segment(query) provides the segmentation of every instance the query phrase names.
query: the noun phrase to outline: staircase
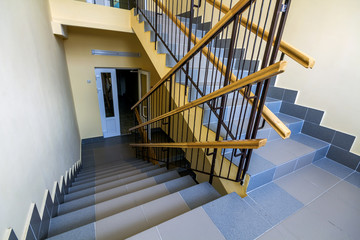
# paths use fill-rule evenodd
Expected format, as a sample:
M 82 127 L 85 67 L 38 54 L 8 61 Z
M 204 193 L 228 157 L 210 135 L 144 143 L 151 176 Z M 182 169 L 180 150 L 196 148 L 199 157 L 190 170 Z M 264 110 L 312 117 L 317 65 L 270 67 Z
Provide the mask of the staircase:
M 197 184 L 189 175 L 181 176 L 180 169 L 167 170 L 166 168 L 131 157 L 115 161 L 107 159 L 102 159 L 100 164 L 91 164 L 92 158 L 84 158 L 83 167 L 72 184 L 68 189 L 63 201 L 58 207 L 56 217 L 51 219 L 48 234 L 48 239 L 123 239 L 134 236 L 132 239 L 150 239 L 144 236 L 152 235 L 154 230 L 141 234 L 145 230 L 160 225 L 160 233 L 164 232 L 170 239 L 174 239 L 178 236 L 175 231 L 167 232 L 180 222 L 191 220 L 188 224 L 192 221 L 205 220 L 204 225 L 205 229 L 200 229 L 196 231 L 205 231 L 211 239 L 220 239 L 224 238 L 213 223 L 202 207 L 208 204 L 220 204 L 228 198 L 222 199 L 219 193 L 208 183 Z M 122 149 L 127 152 L 133 152 L 132 148 Z
M 247 190 L 250 191 L 299 169 L 309 164 L 325 157 L 331 144 L 302 133 L 302 128 L 305 120 L 285 114 L 282 109 L 283 100 L 266 97 L 265 105 L 272 112 L 291 130 L 291 137 L 287 139 L 282 139 L 272 127 L 266 122 L 262 128 L 258 130 L 257 138 L 262 138 L 267 139 L 267 143 L 264 147 L 254 150 L 252 156 L 248 172 L 251 177 Z M 204 60 L 200 66 L 192 66 L 193 75 L 194 81 L 199 83 L 198 87 L 203 90 L 203 94 L 208 94 L 220 88 L 220 86 L 204 86 L 204 79 L 211 78 L 212 74 L 222 75 L 218 70 L 214 70 L 214 66 L 211 64 L 207 66 Z M 239 124 L 244 119 L 239 119 L 242 105 L 243 96 L 238 97 L 236 108 L 232 107 L 235 94 L 229 94 L 224 113 L 224 121 L 226 125 L 230 126 L 230 131 L 235 132 Z M 256 71 L 254 67 L 249 71 L 249 66 L 259 66 L 258 62 L 245 59 L 242 53 L 246 50 L 237 48 L 235 51 L 235 63 L 232 70 L 234 74 L 238 73 L 242 78 Z M 209 128 L 211 132 L 215 133 L 218 126 L 218 120 L 207 105 L 202 108 L 203 112 L 202 122 L 204 127 Z M 158 55 L 166 54 L 166 67 L 171 68 L 177 63 L 161 41 L 156 42 Z M 206 23 L 197 23 L 195 18 L 192 28 L 194 33 L 198 38 L 202 38 L 210 29 L 210 22 Z M 178 59 L 182 58 L 186 52 L 180 49 L 187 49 L 187 41 L 182 40 L 188 38 L 183 34 L 178 33 L 177 37 L 180 37 L 182 44 L 178 45 L 169 43 L 172 52 L 179 53 Z M 217 53 L 221 57 L 227 56 L 228 52 L 226 41 L 228 39 L 217 39 L 211 51 Z M 240 163 L 240 156 L 234 156 L 234 149 L 226 149 L 222 151 L 221 155 L 236 165 Z M 151 41 L 155 41 L 155 33 L 142 14 L 138 14 L 138 18 L 139 24 L 144 24 L 144 32 L 150 32 Z M 194 86 L 189 84 L 186 102 L 194 101 L 200 97 Z M 160 36 L 169 41 L 179 41 L 174 35 L 173 39 L 168 32 L 166 27 L 160 25 L 158 29 Z M 189 12 L 180 14 L 176 16 L 185 26 L 189 28 Z M 177 71 L 176 82 L 185 87 L 185 77 L 183 73 Z M 220 137 L 225 140 L 231 140 L 226 130 L 221 127 Z M 158 16 L 158 22 L 167 22 L 165 15 Z M 275 77 L 272 80 L 270 91 L 276 91 L 276 87 L 274 87 Z M 199 62 L 200 52 L 195 57 L 194 62 Z M 256 85 L 252 85 L 252 92 L 255 92 Z M 245 118 L 245 122 L 248 121 L 249 113 Z M 223 57 L 225 65 L 227 59 Z M 236 112 L 232 116 L 230 111 Z M 245 138 L 243 134 L 238 138 Z M 177 28 L 175 24 L 171 28 Z M 237 68 L 240 64 L 243 68 Z

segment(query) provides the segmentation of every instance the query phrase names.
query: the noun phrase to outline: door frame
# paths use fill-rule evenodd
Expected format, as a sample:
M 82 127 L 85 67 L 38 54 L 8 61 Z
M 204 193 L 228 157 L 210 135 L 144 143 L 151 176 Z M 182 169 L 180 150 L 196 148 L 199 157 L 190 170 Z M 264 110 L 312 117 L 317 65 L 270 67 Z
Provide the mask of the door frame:
M 116 69 L 114 68 L 95 68 L 96 85 L 97 89 L 98 101 L 100 113 L 101 123 L 103 135 L 104 138 L 112 137 L 121 135 L 120 134 L 120 118 L 118 104 L 119 104 L 118 99 L 118 91 L 117 84 Z M 105 106 L 103 94 L 103 87 L 102 82 L 101 73 L 110 73 L 111 75 L 112 94 L 113 100 L 112 98 L 113 104 L 114 116 L 112 117 L 106 117 Z M 115 131 L 111 132 L 108 131 L 108 127 L 107 125 L 109 121 L 114 121 L 115 119 Z

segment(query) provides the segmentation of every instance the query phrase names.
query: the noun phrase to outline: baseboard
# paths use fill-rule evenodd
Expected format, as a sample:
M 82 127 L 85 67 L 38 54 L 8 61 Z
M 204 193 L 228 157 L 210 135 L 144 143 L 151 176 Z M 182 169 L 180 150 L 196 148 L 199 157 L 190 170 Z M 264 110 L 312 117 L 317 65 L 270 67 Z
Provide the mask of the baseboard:
M 282 104 L 279 112 L 305 120 L 301 132 L 305 134 L 329 143 L 330 147 L 326 155 L 326 157 L 331 159 L 352 169 L 360 172 L 360 156 L 350 152 L 350 150 L 356 137 L 346 133 L 322 126 L 321 127 L 321 122 L 324 115 L 324 111 L 295 104 L 298 93 L 298 91 L 273 86 L 269 86 L 268 97 L 282 100 Z
M 41 207 L 39 211 L 35 203 L 31 203 L 28 215 L 25 223 L 25 227 L 21 239 L 34 239 L 39 240 L 44 239 L 47 237 L 50 221 L 51 218 L 57 216 L 58 211 L 58 207 L 64 200 L 64 196 L 74 180 L 76 176 L 82 167 L 81 160 L 78 160 L 70 169 L 69 171 L 66 171 L 65 176 L 61 176 L 59 182 L 55 181 L 52 192 L 47 189 L 45 191 Z M 8 228 L 5 233 L 5 240 L 17 240 L 18 238 L 12 228 Z

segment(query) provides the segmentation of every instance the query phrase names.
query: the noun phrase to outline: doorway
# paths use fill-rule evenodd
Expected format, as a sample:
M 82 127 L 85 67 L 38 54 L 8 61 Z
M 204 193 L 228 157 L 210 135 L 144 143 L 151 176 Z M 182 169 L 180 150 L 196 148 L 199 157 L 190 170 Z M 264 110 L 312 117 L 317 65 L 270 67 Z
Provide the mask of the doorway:
M 134 113 L 130 108 L 139 100 L 138 93 L 138 70 L 131 70 L 117 69 L 116 71 L 118 91 L 119 112 L 120 116 L 120 131 L 122 135 L 130 134 L 129 129 L 135 125 Z
M 130 134 L 129 129 L 135 125 L 134 113 L 131 108 L 150 88 L 150 73 L 148 72 L 136 69 L 126 69 L 104 68 L 95 68 L 96 80 L 100 113 L 103 134 L 104 138 Z M 142 106 L 143 110 L 140 115 L 143 121 L 146 121 L 148 117 L 147 106 Z M 146 112 L 146 116 L 142 115 Z

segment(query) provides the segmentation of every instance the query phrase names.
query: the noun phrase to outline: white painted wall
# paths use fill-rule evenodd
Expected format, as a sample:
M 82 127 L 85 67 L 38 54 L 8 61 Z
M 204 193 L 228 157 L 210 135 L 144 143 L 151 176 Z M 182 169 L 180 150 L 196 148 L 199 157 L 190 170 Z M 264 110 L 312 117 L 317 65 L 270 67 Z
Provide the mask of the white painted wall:
M 45 189 L 52 189 L 53 183 L 58 180 L 80 157 L 80 138 L 77 124 L 62 40 L 56 39 L 52 33 L 50 22 L 48 1 L 42 0 L 11 1 L 0 0 L 0 55 L 0 108 L 1 112 L 0 121 L 0 239 L 7 227 L 13 227 L 19 238 L 22 234 L 31 201 L 35 203 L 40 207 Z
M 360 46 L 360 27 L 358 26 L 360 21 L 360 1 L 356 0 L 349 0 L 340 2 L 333 0 L 319 0 L 317 1 L 305 0 L 292 1 L 291 8 L 283 39 L 308 54 L 315 58 L 316 62 L 313 70 L 306 70 L 290 59 L 288 67 L 285 73 L 280 76 L 276 86 L 297 90 L 299 91 L 296 103 L 302 105 L 326 111 L 321 125 L 341 131 L 356 136 L 356 141 L 351 150 L 353 153 L 360 154 L 360 75 L 359 68 Z

